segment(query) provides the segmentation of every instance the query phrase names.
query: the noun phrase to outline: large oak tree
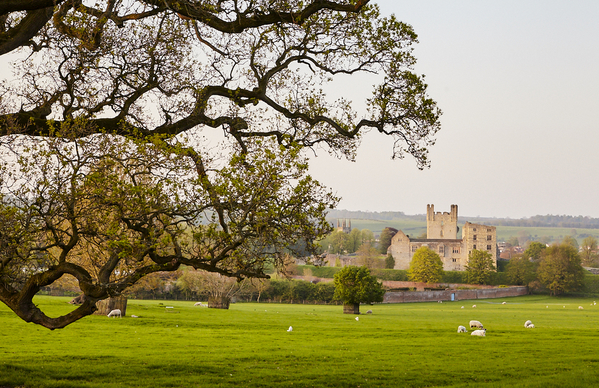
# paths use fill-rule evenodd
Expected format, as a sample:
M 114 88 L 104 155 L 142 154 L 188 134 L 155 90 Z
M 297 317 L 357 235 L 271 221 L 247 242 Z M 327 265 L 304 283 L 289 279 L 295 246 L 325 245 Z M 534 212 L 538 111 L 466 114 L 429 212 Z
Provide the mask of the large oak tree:
M 97 300 L 116 295 L 149 273 L 174 270 L 183 264 L 236 277 L 264 277 L 264 262 L 298 241 L 313 241 L 331 229 L 324 224 L 325 207 L 335 205 L 335 198 L 307 176 L 302 151 L 322 149 L 353 160 L 361 134 L 372 129 L 389 136 L 392 157 L 413 156 L 420 168 L 428 166 L 427 150 L 440 126 L 437 105 L 428 97 L 423 77 L 413 73 L 412 45 L 418 39 L 412 27 L 392 17 L 381 17 L 377 7 L 366 0 L 313 1 L 217 0 L 10 0 L 0 3 L 0 55 L 15 53 L 21 58 L 13 64 L 14 78 L 0 85 L 0 146 L 4 148 L 3 161 L 19 159 L 15 166 L 3 163 L 0 251 L 0 299 L 26 320 L 57 329 L 93 312 Z M 31 301 L 38 289 L 67 274 L 77 277 L 87 302 L 66 317 L 48 318 Z M 346 99 L 331 100 L 324 90 L 359 73 L 377 74 L 378 84 L 364 93 L 369 111 L 360 116 Z M 33 161 L 43 168 L 33 169 Z

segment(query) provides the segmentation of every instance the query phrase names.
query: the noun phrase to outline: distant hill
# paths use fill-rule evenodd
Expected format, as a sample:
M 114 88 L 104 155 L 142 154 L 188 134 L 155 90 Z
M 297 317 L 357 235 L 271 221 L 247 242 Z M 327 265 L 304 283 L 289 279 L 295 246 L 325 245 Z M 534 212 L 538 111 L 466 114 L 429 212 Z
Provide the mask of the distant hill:
M 532 217 L 519 219 L 484 217 L 469 217 L 459 216 L 459 222 L 468 222 L 498 226 L 529 227 L 581 228 L 582 229 L 599 229 L 599 218 L 594 218 L 583 216 L 555 215 L 537 215 Z M 386 221 L 401 220 L 426 221 L 426 214 L 408 215 L 402 212 L 393 212 L 389 211 L 383 212 L 353 211 L 341 209 L 333 209 L 328 212 L 327 219 L 333 222 L 337 219 L 356 219 Z

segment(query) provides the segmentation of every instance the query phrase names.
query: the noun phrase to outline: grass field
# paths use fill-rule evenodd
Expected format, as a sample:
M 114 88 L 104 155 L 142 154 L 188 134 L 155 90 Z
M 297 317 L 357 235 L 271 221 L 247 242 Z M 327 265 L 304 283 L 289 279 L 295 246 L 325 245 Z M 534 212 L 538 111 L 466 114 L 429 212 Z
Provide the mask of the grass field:
M 355 316 L 342 314 L 341 306 L 261 304 L 233 304 L 229 311 L 193 307 L 193 302 L 129 301 L 127 312 L 141 317 L 114 319 L 101 316 L 88 317 L 62 330 L 51 331 L 22 321 L 4 306 L 0 304 L 0 386 L 53 387 L 363 387 L 476 387 L 589 387 L 599 385 L 599 306 L 589 306 L 593 300 L 532 296 L 490 300 L 362 306 L 362 312 L 371 307 L 375 314 Z M 38 297 L 36 303 L 54 315 L 69 310 L 68 298 Z M 467 325 L 470 319 L 480 320 L 488 330 L 485 338 L 456 333 L 458 325 Z M 537 328 L 527 330 L 522 326 L 527 319 L 531 319 Z

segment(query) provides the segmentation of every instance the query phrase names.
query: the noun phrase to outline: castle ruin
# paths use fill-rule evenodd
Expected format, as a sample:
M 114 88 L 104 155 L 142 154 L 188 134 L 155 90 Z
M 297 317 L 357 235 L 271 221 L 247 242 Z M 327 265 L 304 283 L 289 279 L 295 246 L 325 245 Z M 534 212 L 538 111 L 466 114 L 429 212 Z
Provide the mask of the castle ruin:
M 458 205 L 451 205 L 451 212 L 434 212 L 434 205 L 427 205 L 427 239 L 421 239 L 411 238 L 400 230 L 393 237 L 387 252 L 392 255 L 395 260 L 395 269 L 408 270 L 413 255 L 419 247 L 426 246 L 439 254 L 443 263 L 443 269 L 447 271 L 464 271 L 468 263 L 469 254 L 476 249 L 489 252 L 492 256 L 493 263 L 496 267 L 497 252 L 496 227 L 466 222 L 462 231 L 462 238 L 458 240 L 457 236 L 459 229 L 457 225 L 458 217 Z

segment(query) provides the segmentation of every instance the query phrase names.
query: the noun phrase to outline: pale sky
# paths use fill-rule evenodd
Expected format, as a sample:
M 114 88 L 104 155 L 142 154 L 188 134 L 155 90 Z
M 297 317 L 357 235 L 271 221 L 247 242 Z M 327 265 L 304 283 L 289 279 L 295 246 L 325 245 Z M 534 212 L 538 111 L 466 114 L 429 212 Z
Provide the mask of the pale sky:
M 402 211 L 408 214 L 424 214 L 428 203 L 434 203 L 436 211 L 450 211 L 450 204 L 459 204 L 459 215 L 521 218 L 541 214 L 559 214 L 598 217 L 599 159 L 599 0 L 550 1 L 546 0 L 487 1 L 483 0 L 377 0 L 384 15 L 394 13 L 398 19 L 413 26 L 420 39 L 414 53 L 418 60 L 415 71 L 426 76 L 430 94 L 444 113 L 441 118 L 442 128 L 430 153 L 432 168 L 419 171 L 413 159 L 391 161 L 392 143 L 382 135 L 369 134 L 359 149 L 356 163 L 334 159 L 321 155 L 313 162 L 312 175 L 334 189 L 343 199 L 338 208 L 351 210 Z M 357 100 L 369 95 L 368 84 L 345 92 L 350 99 Z
M 599 147 L 599 0 L 499 0 L 378 0 L 383 15 L 395 14 L 398 19 L 413 26 L 421 42 L 415 47 L 416 73 L 425 74 L 430 94 L 444 113 L 441 117 L 442 128 L 436 137 L 438 143 L 430 149 L 431 169 L 419 171 L 413 159 L 391 161 L 392 139 L 373 133 L 366 135 L 355 163 L 334 159 L 322 152 L 312 161 L 311 174 L 343 198 L 338 208 L 351 210 L 402 211 L 408 214 L 424 214 L 428 203 L 434 203 L 436 211 L 450 211 L 450 204 L 459 204 L 459 215 L 520 218 L 541 214 L 560 214 L 599 217 L 598 187 Z M 357 78 L 332 92 L 359 103 L 369 97 L 371 88 L 367 80 Z M 8 69 L 0 64 L 0 73 Z

